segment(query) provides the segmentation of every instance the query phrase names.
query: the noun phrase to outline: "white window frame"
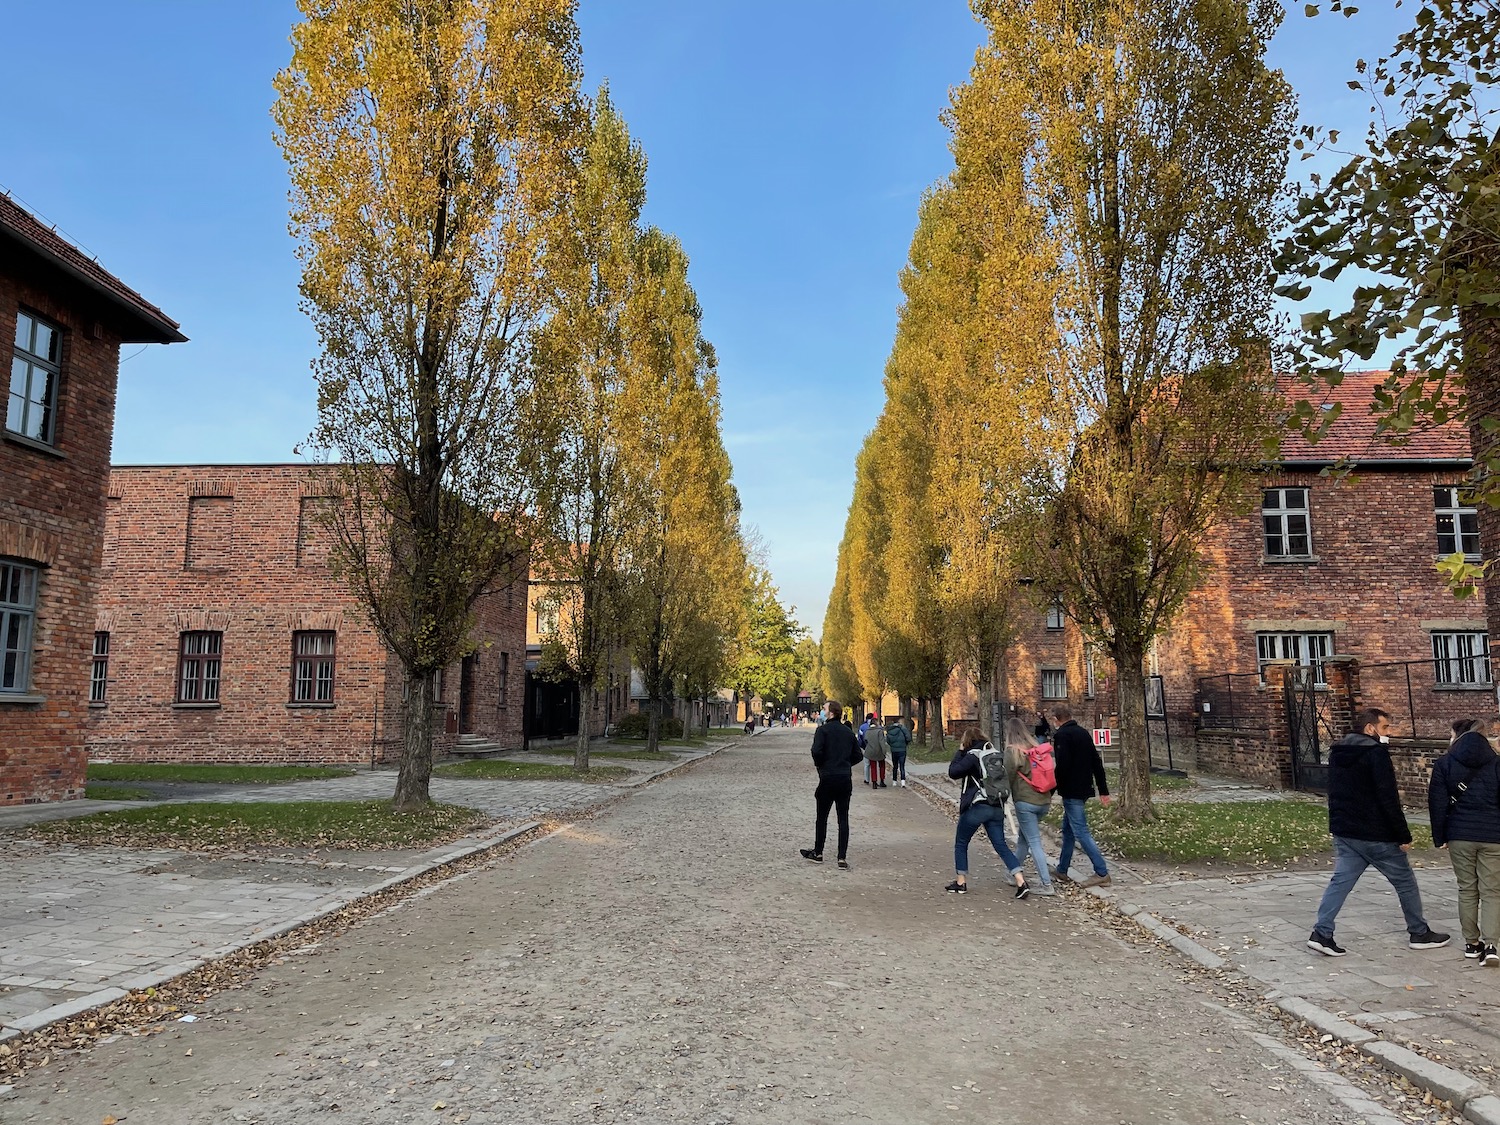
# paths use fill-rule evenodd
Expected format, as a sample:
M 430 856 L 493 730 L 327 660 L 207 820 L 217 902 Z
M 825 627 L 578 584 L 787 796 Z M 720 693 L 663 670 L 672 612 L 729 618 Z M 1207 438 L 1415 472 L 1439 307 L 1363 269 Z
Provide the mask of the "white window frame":
M 1472 493 L 1467 498 L 1471 503 L 1464 503 L 1466 489 L 1460 485 L 1434 486 L 1434 505 L 1438 550 L 1439 556 L 1448 556 L 1461 551 L 1467 561 L 1479 561 L 1481 557 L 1477 509 L 1472 503 Z M 1444 530 L 1445 520 L 1449 530 Z
M 1436 631 L 1431 634 L 1432 642 L 1435 683 L 1441 686 L 1464 687 L 1490 687 L 1492 683 L 1490 666 L 1488 633 L 1480 631 Z
M 1262 508 L 1264 556 L 1268 559 L 1304 559 L 1313 557 L 1310 512 L 1310 490 L 1305 487 L 1264 488 Z M 1304 550 L 1293 550 L 1296 539 L 1301 539 Z M 1300 503 L 1296 503 L 1292 494 L 1300 494 Z M 1298 519 L 1301 524 L 1301 531 L 1294 530 Z
M 1096 661 L 1097 652 L 1094 645 L 1086 645 L 1084 652 L 1084 666 L 1085 678 L 1084 699 L 1095 699 L 1097 692 Z
M 1066 669 L 1060 668 L 1042 668 L 1039 675 L 1041 699 L 1045 701 L 1065 701 L 1069 698 L 1068 694 Z M 1052 692 L 1049 694 L 1049 679 L 1052 685 Z M 1060 689 L 1060 694 L 1055 693 Z
M 111 637 L 108 631 L 96 630 L 94 636 L 90 678 L 90 689 L 89 700 L 90 704 L 98 705 L 107 704 L 109 658 Z
M 1335 652 L 1335 635 L 1330 632 L 1257 632 L 1256 636 L 1258 669 L 1261 683 L 1265 683 L 1264 668 L 1273 661 L 1291 660 L 1300 665 L 1313 667 L 1314 683 L 1318 686 L 1326 686 L 1326 662 Z
M 48 445 L 55 445 L 61 371 L 62 331 L 59 325 L 24 310 L 18 310 L 15 337 L 8 386 L 5 429 L 22 437 Z M 40 329 L 50 332 L 50 347 L 45 355 L 35 349 Z M 38 380 L 43 384 L 40 397 L 35 393 Z M 41 416 L 39 420 L 33 416 L 39 412 Z
M 0 559 L 0 698 L 7 694 L 24 695 L 30 692 L 40 569 L 17 560 Z

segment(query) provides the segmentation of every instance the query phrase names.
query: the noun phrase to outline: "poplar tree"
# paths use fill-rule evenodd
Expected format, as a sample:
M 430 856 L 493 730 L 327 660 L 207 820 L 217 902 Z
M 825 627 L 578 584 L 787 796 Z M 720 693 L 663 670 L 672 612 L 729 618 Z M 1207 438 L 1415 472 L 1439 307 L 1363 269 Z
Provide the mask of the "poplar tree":
M 275 123 L 291 181 L 291 226 L 302 268 L 301 294 L 322 348 L 312 367 L 318 388 L 318 423 L 309 441 L 318 456 L 338 461 L 344 501 L 331 509 L 335 564 L 404 671 L 405 724 L 394 806 L 406 811 L 429 803 L 434 677 L 468 649 L 474 602 L 495 583 L 521 581 L 543 455 L 522 414 L 536 377 L 529 350 L 548 308 L 547 250 L 558 231 L 578 117 L 578 47 L 572 0 L 300 0 L 291 64 L 276 79 Z
M 987 245 L 980 291 L 1027 293 L 1022 326 L 1040 325 L 1028 362 L 1003 365 L 1006 380 L 1048 386 L 1052 400 L 1044 414 L 1028 414 L 1029 395 L 1013 396 L 1029 427 L 1055 426 L 1060 435 L 1031 477 L 1043 515 L 1029 565 L 1058 592 L 1087 635 L 1099 638 L 1116 665 L 1123 785 L 1116 813 L 1126 820 L 1153 819 L 1143 685 L 1148 650 L 1204 572 L 1199 543 L 1210 526 L 1245 502 L 1273 425 L 1277 400 L 1270 376 L 1271 299 L 1270 248 L 1291 132 L 1292 96 L 1280 74 L 1265 66 L 1264 51 L 1282 16 L 1275 0 L 1120 0 L 1082 5 L 1066 0 L 978 0 L 974 7 L 990 32 L 967 86 L 956 93 L 952 111 L 959 197 L 980 216 L 1014 216 L 1025 236 L 1017 246 Z

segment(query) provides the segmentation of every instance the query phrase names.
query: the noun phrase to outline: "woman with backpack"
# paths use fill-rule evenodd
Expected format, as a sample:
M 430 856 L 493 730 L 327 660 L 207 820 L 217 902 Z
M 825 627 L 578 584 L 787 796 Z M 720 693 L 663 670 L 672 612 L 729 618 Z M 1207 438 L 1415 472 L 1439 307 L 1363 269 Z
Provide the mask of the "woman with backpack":
M 1056 786 L 1055 766 L 1051 744 L 1038 741 L 1023 719 L 1014 716 L 1007 723 L 1005 760 L 1018 827 L 1017 866 L 1023 867 L 1029 855 L 1033 860 L 1040 880 L 1039 895 L 1050 896 L 1056 893 L 1049 872 L 1040 829 L 1040 820 L 1047 815 Z
M 1030 889 L 1021 871 L 1020 863 L 1006 842 L 1003 829 L 1005 804 L 1010 795 L 1009 781 L 1005 770 L 1004 754 L 989 743 L 979 727 L 969 727 L 965 731 L 948 771 L 950 777 L 960 782 L 961 789 L 954 847 L 956 879 L 944 889 L 951 893 L 967 894 L 968 847 L 973 837 L 982 826 L 1015 885 L 1015 898 L 1025 898 Z
M 1447 753 L 1434 763 L 1429 788 L 1429 812 L 1434 846 L 1448 849 L 1458 886 L 1460 923 L 1465 941 L 1464 957 L 1481 961 L 1484 966 L 1500 966 L 1500 843 L 1500 762 L 1491 739 L 1500 736 L 1500 719 L 1473 720 L 1462 734 L 1457 723 L 1452 726 L 1456 734 Z

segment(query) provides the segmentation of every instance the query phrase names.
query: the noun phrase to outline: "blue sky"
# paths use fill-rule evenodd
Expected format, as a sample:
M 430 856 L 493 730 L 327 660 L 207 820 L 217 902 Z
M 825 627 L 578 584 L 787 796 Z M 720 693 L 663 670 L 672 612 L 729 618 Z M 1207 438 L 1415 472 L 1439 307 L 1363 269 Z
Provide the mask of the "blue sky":
M 965 80 L 981 32 L 961 0 L 580 0 L 586 81 L 610 80 L 612 97 L 650 158 L 648 219 L 682 238 L 721 368 L 727 441 L 748 521 L 760 527 L 775 577 L 804 624 L 819 632 L 852 483 L 854 454 L 881 407 L 881 376 L 899 301 L 898 283 L 922 190 L 948 170 L 947 134 L 938 120 L 950 87 Z M 286 176 L 270 130 L 271 78 L 288 60 L 287 34 L 297 15 L 289 0 L 213 3 L 190 0 L 56 0 L 10 6 L 0 100 L 10 110 L 0 184 L 181 323 L 190 344 L 124 349 L 114 454 L 120 464 L 286 461 L 314 424 L 314 392 L 307 366 L 316 342 L 297 306 L 297 271 L 286 226 Z M 1303 17 L 1296 3 L 1272 52 L 1301 96 L 1304 116 L 1324 123 L 1357 124 L 1366 101 L 1345 87 L 1354 58 L 1387 48 L 1407 15 L 1374 4 L 1355 19 Z

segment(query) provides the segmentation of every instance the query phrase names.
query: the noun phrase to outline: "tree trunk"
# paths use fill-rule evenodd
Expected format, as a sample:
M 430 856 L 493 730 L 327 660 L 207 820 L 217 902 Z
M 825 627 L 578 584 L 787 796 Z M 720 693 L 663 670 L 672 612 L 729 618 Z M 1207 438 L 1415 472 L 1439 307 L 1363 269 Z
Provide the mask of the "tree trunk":
M 586 687 L 580 686 L 580 706 L 579 725 L 575 750 L 575 771 L 586 772 L 589 768 L 590 730 L 591 718 L 595 705 L 597 693 L 597 686 L 591 684 Z
M 413 812 L 430 805 L 430 781 L 432 765 L 432 699 L 433 675 L 407 672 L 407 697 L 402 754 L 392 806 L 396 812 Z
M 661 699 L 653 687 L 648 698 L 648 726 L 647 749 L 650 753 L 659 750 L 661 717 Z
M 925 697 L 918 697 L 916 704 L 917 727 L 916 736 L 917 742 L 925 746 L 928 740 L 927 709 Z
M 1155 820 L 1156 815 L 1151 799 L 1150 751 L 1146 728 L 1143 667 L 1144 651 L 1127 647 L 1113 651 L 1118 689 L 1117 705 L 1119 717 L 1120 791 L 1115 807 L 1116 816 L 1127 823 L 1142 823 Z
M 985 666 L 976 677 L 976 685 L 978 693 L 978 725 L 984 730 L 988 731 L 991 742 L 1003 737 L 1003 729 L 999 729 L 994 717 L 994 706 L 995 698 L 993 666 Z
M 946 752 L 946 742 L 942 694 L 937 694 L 929 700 L 932 716 L 931 724 L 933 748 L 942 752 Z
M 1002 735 L 1012 713 L 1009 684 L 1008 670 L 1004 653 L 1002 653 L 997 661 L 996 670 L 996 699 L 1000 706 L 1000 720 L 1002 728 Z

